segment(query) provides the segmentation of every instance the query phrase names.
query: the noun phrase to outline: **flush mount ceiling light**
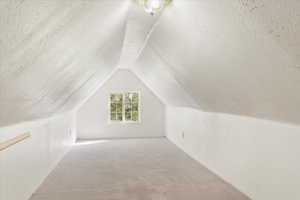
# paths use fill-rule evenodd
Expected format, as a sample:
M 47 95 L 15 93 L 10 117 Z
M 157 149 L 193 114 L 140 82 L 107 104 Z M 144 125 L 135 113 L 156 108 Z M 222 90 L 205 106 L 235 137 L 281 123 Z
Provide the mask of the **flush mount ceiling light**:
M 143 6 L 146 12 L 152 15 L 153 15 L 159 12 L 163 9 L 169 4 L 170 4 L 172 0 L 134 0 L 138 3 Z

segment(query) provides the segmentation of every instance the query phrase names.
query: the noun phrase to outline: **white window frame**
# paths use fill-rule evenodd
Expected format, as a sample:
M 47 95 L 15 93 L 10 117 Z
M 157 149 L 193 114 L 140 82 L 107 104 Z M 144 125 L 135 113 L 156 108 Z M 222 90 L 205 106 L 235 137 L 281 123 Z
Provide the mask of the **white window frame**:
M 109 123 L 114 124 L 130 124 L 130 123 L 134 124 L 141 123 L 141 93 L 138 91 L 129 91 L 123 92 L 118 91 L 114 92 L 110 92 L 108 99 L 108 119 Z M 138 115 L 139 117 L 137 121 L 131 121 L 133 120 L 127 121 L 126 122 L 125 113 L 125 94 L 127 93 L 137 93 L 138 95 Z M 111 95 L 113 94 L 122 94 L 122 121 L 115 120 L 111 120 Z

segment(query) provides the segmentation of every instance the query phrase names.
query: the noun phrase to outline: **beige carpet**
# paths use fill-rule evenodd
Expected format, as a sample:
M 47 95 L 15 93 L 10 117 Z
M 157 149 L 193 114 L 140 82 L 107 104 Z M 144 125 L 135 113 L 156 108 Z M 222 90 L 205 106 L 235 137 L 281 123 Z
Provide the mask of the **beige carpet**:
M 84 141 L 76 145 L 72 149 L 49 176 L 38 190 L 32 197 L 31 200 L 250 200 L 248 198 L 220 179 L 197 162 L 193 160 L 166 139 L 162 138 L 160 139 L 139 139 L 117 140 L 88 142 Z

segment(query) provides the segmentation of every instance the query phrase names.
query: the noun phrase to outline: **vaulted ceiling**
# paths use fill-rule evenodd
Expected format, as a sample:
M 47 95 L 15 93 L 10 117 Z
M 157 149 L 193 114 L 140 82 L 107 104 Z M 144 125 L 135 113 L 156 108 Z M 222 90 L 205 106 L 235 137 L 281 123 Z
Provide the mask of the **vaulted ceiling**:
M 101 83 L 104 79 L 118 64 L 123 41 L 128 4 L 126 1 L 66 0 L 2 0 L 0 4 L 0 108 L 0 123 L 4 124 L 43 117 L 72 108 Z
M 0 125 L 4 125 L 48 116 L 74 108 L 90 95 L 117 68 L 129 68 L 168 105 L 193 107 L 210 112 L 221 112 L 300 124 L 300 115 L 298 111 L 300 100 L 300 2 L 296 0 L 230 0 L 226 1 L 212 0 L 175 0 L 161 13 L 155 16 L 151 16 L 145 12 L 131 0 L 1 0 L 0 6 Z

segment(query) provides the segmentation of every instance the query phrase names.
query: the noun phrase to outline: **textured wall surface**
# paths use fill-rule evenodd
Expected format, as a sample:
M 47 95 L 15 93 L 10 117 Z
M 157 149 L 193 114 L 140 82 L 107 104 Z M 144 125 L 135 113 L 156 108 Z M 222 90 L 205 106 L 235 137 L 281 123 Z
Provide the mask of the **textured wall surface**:
M 44 179 L 56 165 L 74 142 L 75 140 L 75 126 L 74 113 L 67 113 L 67 114 L 33 122 L 21 124 L 0 129 L 0 142 L 1 142 L 27 132 L 31 132 L 31 137 L 0 152 L 0 200 L 27 200 L 38 187 Z
M 295 200 L 300 199 L 300 193 L 299 189 L 300 181 L 300 177 L 299 173 L 300 163 L 298 156 L 300 152 L 299 142 L 300 138 L 300 126 L 294 126 L 246 117 L 241 117 L 225 114 L 207 113 L 194 109 L 188 108 L 168 107 L 166 117 L 167 121 L 166 126 L 168 138 L 186 152 L 192 157 L 200 162 L 254 200 L 279 200 L 286 199 Z
M 160 137 L 165 135 L 165 105 L 129 70 L 122 69 L 115 72 L 110 79 L 106 81 L 102 87 L 98 89 L 96 93 L 78 110 L 77 117 L 77 124 L 78 138 L 84 139 L 89 138 L 129 138 L 135 137 L 139 138 L 152 137 Z M 109 107 L 110 103 L 109 101 L 111 93 L 117 93 L 136 92 L 134 91 L 140 92 L 140 117 L 141 121 L 138 123 L 119 123 L 109 122 Z

